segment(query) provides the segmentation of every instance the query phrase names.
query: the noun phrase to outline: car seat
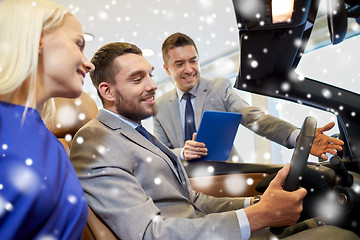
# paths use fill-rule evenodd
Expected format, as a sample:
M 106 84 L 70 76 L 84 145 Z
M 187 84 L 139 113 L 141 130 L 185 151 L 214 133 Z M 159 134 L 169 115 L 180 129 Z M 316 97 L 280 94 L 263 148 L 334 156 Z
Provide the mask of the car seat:
M 45 121 L 45 123 L 48 128 L 59 140 L 63 144 L 68 156 L 70 152 L 71 141 L 76 132 L 89 121 L 97 116 L 98 108 L 94 100 L 85 92 L 83 92 L 80 97 L 74 99 L 62 98 L 54 98 L 55 112 L 52 116 Z M 107 226 L 92 210 L 89 206 L 88 208 L 88 217 L 86 225 L 83 232 L 82 240 L 112 240 L 119 239 Z

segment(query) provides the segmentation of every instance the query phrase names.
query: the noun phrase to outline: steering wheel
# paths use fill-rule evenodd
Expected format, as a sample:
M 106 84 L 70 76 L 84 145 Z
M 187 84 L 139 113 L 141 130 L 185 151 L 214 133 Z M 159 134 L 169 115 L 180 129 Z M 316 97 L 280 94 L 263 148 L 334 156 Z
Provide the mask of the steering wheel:
M 299 137 L 297 141 L 297 144 L 293 153 L 290 164 L 290 170 L 288 175 L 283 185 L 283 189 L 287 191 L 294 191 L 298 189 L 300 185 L 301 181 L 301 177 L 304 171 L 310 152 L 311 148 L 315 135 L 317 123 L 315 118 L 308 116 L 304 121 Z
M 297 141 L 297 144 L 293 153 L 290 164 L 290 170 L 288 175 L 283 184 L 283 189 L 287 191 L 294 191 L 298 189 L 301 183 L 302 175 L 307 164 L 307 160 L 309 156 L 311 148 L 315 135 L 317 123 L 316 119 L 312 117 L 308 116 L 304 121 L 302 128 Z M 275 234 L 280 234 L 285 227 L 271 227 L 270 230 Z

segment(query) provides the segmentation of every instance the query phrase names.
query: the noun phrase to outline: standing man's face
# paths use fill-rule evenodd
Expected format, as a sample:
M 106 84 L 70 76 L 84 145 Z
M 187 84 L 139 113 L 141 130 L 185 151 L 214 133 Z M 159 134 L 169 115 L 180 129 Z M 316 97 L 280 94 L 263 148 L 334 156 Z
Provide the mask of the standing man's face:
M 133 121 L 138 122 L 156 114 L 157 112 L 157 108 L 155 104 L 155 91 L 158 87 L 152 78 L 152 72 L 154 68 L 144 57 L 139 55 L 130 53 L 120 56 L 115 59 L 115 64 L 119 67 L 120 71 L 115 76 L 115 107 L 118 113 L 119 114 Z
M 168 51 L 168 61 L 163 65 L 168 75 L 171 76 L 175 83 L 178 88 L 185 92 L 187 92 L 191 89 L 198 83 L 199 79 L 200 72 L 198 55 L 193 45 L 185 45 L 187 46 L 177 47 L 173 48 Z

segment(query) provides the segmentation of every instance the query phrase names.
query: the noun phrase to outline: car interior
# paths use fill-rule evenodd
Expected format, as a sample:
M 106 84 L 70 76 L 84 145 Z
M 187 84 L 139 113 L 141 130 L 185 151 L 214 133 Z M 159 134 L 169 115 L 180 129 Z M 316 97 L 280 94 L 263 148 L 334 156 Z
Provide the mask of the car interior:
M 295 70 L 303 54 L 312 31 L 320 2 L 316 0 L 293 1 L 287 16 L 276 17 L 274 9 L 276 6 L 267 1 L 252 9 L 247 7 L 250 1 L 243 1 L 233 0 L 237 21 L 240 46 L 240 63 L 235 88 L 250 92 L 303 104 L 335 114 L 338 122 L 339 132 L 336 136 L 344 141 L 343 151 L 326 162 L 322 163 L 308 163 L 308 157 L 316 125 L 316 120 L 310 117 L 305 118 L 299 139 L 290 162 L 292 170 L 283 186 L 289 191 L 297 189 L 299 185 L 307 189 L 308 193 L 304 200 L 304 209 L 300 221 L 308 218 L 320 216 L 326 222 L 352 231 L 359 235 L 360 185 L 359 130 L 360 126 L 359 115 L 353 114 L 359 111 L 358 103 L 360 100 L 359 95 L 353 92 L 327 84 L 324 80 L 320 81 L 297 75 Z M 339 44 L 344 40 L 347 30 L 347 24 L 349 20 L 354 20 L 360 25 L 360 5 L 359 1 L 329 0 L 327 4 L 328 10 L 327 19 L 330 38 L 333 45 Z M 254 188 L 259 192 L 263 192 L 280 167 L 278 166 L 254 164 L 214 163 L 190 163 L 193 167 L 187 167 L 190 177 L 194 176 L 191 168 L 212 165 L 215 170 L 212 175 L 224 175 L 236 172 L 245 174 L 251 172 L 269 174 Z M 333 93 L 331 98 L 324 96 L 322 89 L 326 89 Z M 284 84 L 288 84 L 289 88 L 282 88 Z M 335 111 L 341 106 L 342 111 Z M 245 13 L 242 9 L 247 9 Z
M 94 118 L 95 118 L 98 112 L 98 108 L 94 100 L 86 92 L 82 92 L 81 96 L 75 99 L 61 98 L 54 98 L 55 114 L 48 118 L 45 123 L 48 128 L 59 140 L 63 145 L 69 156 L 72 138 L 79 129 L 89 121 Z M 89 240 L 102 239 L 113 240 L 119 239 L 93 211 L 89 206 L 88 208 L 88 220 L 83 232 L 82 240 Z
M 308 193 L 304 200 L 304 209 L 299 221 L 320 216 L 328 223 L 353 231 L 360 236 L 360 135 L 360 114 L 351 114 L 359 111 L 360 96 L 356 93 L 309 78 L 297 76 L 295 70 L 303 54 L 312 31 L 319 5 L 319 0 L 295 0 L 288 17 L 276 21 L 272 8 L 271 1 L 265 1 L 252 12 L 245 13 L 241 11 L 250 0 L 233 0 L 237 21 L 240 46 L 240 63 L 234 88 L 246 91 L 302 104 L 336 114 L 340 132 L 335 136 L 344 141 L 343 151 L 336 156 L 331 157 L 330 161 L 314 163 L 308 162 L 308 158 L 317 123 L 315 118 L 309 116 L 304 119 L 299 139 L 290 162 L 291 171 L 283 188 L 291 192 L 301 186 L 307 189 Z M 184 163 L 193 189 L 215 197 L 232 196 L 253 196 L 264 192 L 269 183 L 274 177 L 278 170 L 282 168 L 283 164 L 239 163 L 212 161 L 193 161 Z M 98 109 L 93 99 L 84 92 L 79 98 L 70 100 L 59 98 L 55 99 L 56 115 L 45 124 L 62 142 L 68 154 L 72 138 L 78 129 L 91 119 L 96 117 Z M 328 0 L 328 21 L 331 44 L 341 44 L 345 37 L 347 29 L 347 23 L 350 18 L 360 24 L 360 3 L 356 0 Z M 98 216 L 89 208 L 88 222 L 84 231 L 83 239 L 118 239 Z M 334 93 L 332 98 L 328 98 L 320 91 L 325 88 Z M 291 87 L 285 90 L 281 87 L 285 83 Z M 343 105 L 343 111 L 333 111 Z M 300 40 L 302 44 L 293 44 Z M 311 100 L 306 95 L 311 94 Z M 257 17 L 258 12 L 262 13 Z

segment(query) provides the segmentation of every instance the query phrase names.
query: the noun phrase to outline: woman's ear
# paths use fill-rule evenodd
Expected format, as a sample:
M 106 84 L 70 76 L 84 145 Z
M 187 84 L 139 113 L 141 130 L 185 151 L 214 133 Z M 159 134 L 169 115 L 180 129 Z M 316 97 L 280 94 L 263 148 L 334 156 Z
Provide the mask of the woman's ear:
M 99 92 L 103 99 L 110 102 L 115 102 L 114 90 L 114 86 L 113 86 L 110 84 L 105 82 L 101 82 L 98 87 Z
M 43 32 L 40 37 L 39 46 L 39 54 L 38 52 L 39 55 L 42 54 L 43 44 L 43 36 L 44 38 Z

